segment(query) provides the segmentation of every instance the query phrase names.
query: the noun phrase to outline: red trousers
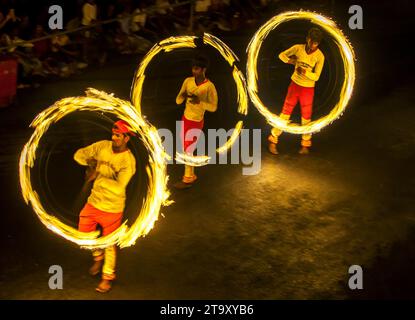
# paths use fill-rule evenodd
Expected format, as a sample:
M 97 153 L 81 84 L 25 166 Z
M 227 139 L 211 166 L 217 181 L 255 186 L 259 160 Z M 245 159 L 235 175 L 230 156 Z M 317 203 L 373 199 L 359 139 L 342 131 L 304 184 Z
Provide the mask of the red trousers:
M 123 213 L 112 213 L 104 212 L 87 203 L 82 210 L 80 214 L 79 227 L 79 231 L 86 232 L 90 232 L 95 231 L 98 223 L 103 229 L 103 237 L 113 232 L 121 225 Z M 115 274 L 116 258 L 116 246 L 111 246 L 101 250 L 94 250 L 92 254 L 95 261 L 100 261 L 104 260 L 104 264 L 102 270 L 102 278 L 106 280 L 114 280 L 116 276 Z
M 90 232 L 95 231 L 98 223 L 102 227 L 103 231 L 102 235 L 105 236 L 113 232 L 120 226 L 122 221 L 123 213 L 110 213 L 102 211 L 87 203 L 81 211 L 80 215 L 79 224 L 79 231 L 86 232 Z
M 196 121 L 188 120 L 183 114 L 182 120 L 181 141 L 182 139 L 183 148 L 186 153 L 193 154 L 194 151 L 196 147 L 198 138 L 199 137 L 204 125 L 204 120 L 198 122 Z M 188 131 L 193 130 L 190 132 Z
M 282 113 L 286 115 L 291 115 L 292 112 L 299 100 L 301 108 L 301 117 L 306 120 L 311 120 L 314 91 L 314 87 L 303 87 L 299 85 L 292 81 L 289 86 L 287 94 L 284 103 Z

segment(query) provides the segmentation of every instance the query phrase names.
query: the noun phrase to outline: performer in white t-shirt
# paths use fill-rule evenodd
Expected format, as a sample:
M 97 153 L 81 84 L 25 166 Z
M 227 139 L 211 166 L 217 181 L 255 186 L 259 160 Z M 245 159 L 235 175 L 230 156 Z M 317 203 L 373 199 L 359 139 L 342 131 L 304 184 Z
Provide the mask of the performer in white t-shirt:
M 126 188 L 130 180 L 135 173 L 136 169 L 136 161 L 134 156 L 127 145 L 131 135 L 133 135 L 128 124 L 124 120 L 120 120 L 114 123 L 112 131 L 112 141 L 106 140 L 100 141 L 79 150 L 75 153 L 74 158 L 79 164 L 90 167 L 87 171 L 87 181 L 93 182 L 92 190 L 86 204 L 80 213 L 79 226 L 79 230 L 83 232 L 90 232 L 95 231 L 98 224 L 102 227 L 102 235 L 105 236 L 113 232 L 121 225 L 126 198 Z M 93 251 L 94 263 L 90 270 L 90 275 L 97 275 L 102 270 L 102 279 L 96 290 L 100 292 L 105 292 L 109 291 L 111 287 L 111 283 L 115 278 L 116 249 L 115 245 L 102 250 Z
M 311 122 L 315 83 L 318 81 L 324 65 L 324 55 L 318 47 L 322 40 L 323 35 L 320 29 L 313 27 L 308 32 L 306 39 L 306 44 L 297 44 L 279 54 L 279 58 L 285 63 L 295 65 L 291 80 L 280 117 L 285 120 L 289 120 L 292 112 L 298 101 L 301 107 L 301 121 L 303 126 Z M 274 154 L 278 154 L 277 147 L 279 135 L 283 132 L 277 128 L 273 128 L 268 138 L 269 146 L 269 151 Z M 299 154 L 308 154 L 311 146 L 311 134 L 303 134 Z

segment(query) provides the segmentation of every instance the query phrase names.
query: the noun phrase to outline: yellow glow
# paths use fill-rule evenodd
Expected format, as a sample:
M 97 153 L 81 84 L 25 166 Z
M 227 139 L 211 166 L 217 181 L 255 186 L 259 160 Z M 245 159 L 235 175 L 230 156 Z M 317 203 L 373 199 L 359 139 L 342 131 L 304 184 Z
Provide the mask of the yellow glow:
M 141 106 L 142 90 L 145 77 L 145 71 L 154 56 L 162 51 L 169 52 L 181 48 L 196 48 L 195 41 L 198 38 L 194 36 L 180 36 L 176 37 L 171 37 L 164 40 L 153 46 L 142 60 L 135 74 L 131 90 L 131 98 L 134 105 L 141 114 Z M 228 46 L 215 36 L 205 33 L 203 37 L 204 43 L 209 45 L 216 49 L 232 68 L 232 75 L 236 85 L 237 91 L 237 102 L 238 106 L 237 111 L 241 114 L 246 115 L 248 111 L 248 96 L 245 78 L 242 72 L 237 68 L 236 64 L 239 60 L 232 50 Z M 182 163 L 193 166 L 203 166 L 209 163 L 211 157 L 205 156 L 194 156 L 182 153 L 176 153 L 176 161 Z M 239 121 L 236 125 L 234 132 L 228 141 L 217 149 L 218 153 L 226 152 L 233 144 L 240 134 L 243 122 Z
M 22 193 L 26 203 L 30 204 L 41 221 L 46 227 L 62 237 L 88 249 L 104 248 L 115 244 L 123 248 L 134 244 L 138 237 L 146 235 L 153 227 L 158 218 L 159 212 L 162 205 L 168 205 L 172 202 L 168 200 L 170 194 L 166 187 L 168 179 L 166 172 L 166 156 L 156 129 L 138 114 L 136 110 L 129 102 L 116 98 L 112 95 L 90 88 L 84 97 L 74 97 L 62 99 L 36 116 L 31 125 L 35 130 L 33 134 L 22 150 L 19 163 L 20 184 Z M 31 186 L 30 172 L 36 159 L 36 152 L 40 139 L 50 126 L 69 114 L 76 111 L 109 112 L 128 122 L 133 130 L 137 132 L 149 153 L 149 164 L 146 169 L 149 179 L 149 184 L 146 199 L 136 221 L 129 228 L 125 221 L 122 226 L 112 233 L 104 237 L 98 237 L 100 232 L 84 233 L 63 223 L 51 213 L 46 212 L 42 205 L 36 192 Z
M 240 134 L 243 126 L 243 121 L 239 121 L 236 126 L 231 136 L 227 142 L 221 147 L 217 149 L 218 154 L 219 153 L 223 153 L 227 151 L 234 143 Z
M 131 95 L 132 103 L 141 114 L 141 103 L 142 87 L 144 82 L 145 76 L 145 72 L 149 64 L 156 55 L 163 51 L 168 52 L 180 48 L 196 48 L 194 41 L 197 38 L 193 36 L 180 36 L 176 37 L 172 37 L 165 39 L 158 43 L 153 46 L 150 50 L 143 58 L 135 74 L 133 83 L 131 89 Z
M 336 25 L 335 22 L 326 17 L 312 12 L 302 11 L 282 13 L 272 18 L 261 27 L 256 33 L 249 44 L 247 49 L 248 53 L 247 64 L 247 76 L 248 90 L 251 100 L 258 110 L 266 119 L 271 126 L 276 127 L 284 131 L 296 134 L 307 134 L 317 132 L 341 116 L 345 110 L 352 94 L 355 80 L 355 67 L 354 62 L 355 58 L 352 46 L 342 32 Z M 308 20 L 312 23 L 318 25 L 328 33 L 337 45 L 343 62 L 345 78 L 343 83 L 338 101 L 329 114 L 307 124 L 303 125 L 288 122 L 282 119 L 277 115 L 269 111 L 267 107 L 262 102 L 258 95 L 258 89 L 257 82 L 258 78 L 257 69 L 257 64 L 258 56 L 262 43 L 270 32 L 285 22 L 298 19 Z
M 208 164 L 211 159 L 209 156 L 195 156 L 184 153 L 176 152 L 176 156 L 175 158 L 178 163 L 180 163 L 196 167 L 200 167 L 205 165 Z

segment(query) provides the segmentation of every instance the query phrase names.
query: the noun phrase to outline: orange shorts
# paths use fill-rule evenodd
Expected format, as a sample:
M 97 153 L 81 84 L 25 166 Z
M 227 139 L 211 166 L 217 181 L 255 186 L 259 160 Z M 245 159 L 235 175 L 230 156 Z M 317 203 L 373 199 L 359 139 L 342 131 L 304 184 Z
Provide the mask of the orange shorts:
M 103 230 L 102 235 L 105 236 L 111 233 L 117 229 L 121 224 L 123 216 L 123 213 L 111 213 L 102 211 L 87 203 L 81 211 L 80 214 L 79 225 L 78 229 L 82 232 L 91 232 L 96 230 L 97 224 L 101 226 Z

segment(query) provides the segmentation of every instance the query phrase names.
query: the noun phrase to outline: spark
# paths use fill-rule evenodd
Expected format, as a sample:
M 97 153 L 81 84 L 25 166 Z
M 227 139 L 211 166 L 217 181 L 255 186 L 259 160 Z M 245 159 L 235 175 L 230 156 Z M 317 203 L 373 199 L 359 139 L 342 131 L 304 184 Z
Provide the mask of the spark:
M 141 114 L 141 107 L 142 91 L 145 78 L 145 72 L 149 64 L 156 55 L 161 52 L 170 52 L 176 49 L 183 48 L 196 48 L 195 40 L 198 38 L 194 36 L 179 36 L 168 38 L 154 45 L 142 60 L 135 74 L 133 83 L 131 89 L 131 97 L 133 104 Z M 218 38 L 208 33 L 204 33 L 203 38 L 203 42 L 217 50 L 229 65 L 232 69 L 232 74 L 237 90 L 237 110 L 239 114 L 247 115 L 248 111 L 248 96 L 246 82 L 244 75 L 237 66 L 239 59 L 231 49 L 222 41 Z M 177 152 L 175 158 L 177 162 L 193 166 L 204 166 L 212 159 L 208 156 L 195 156 Z M 224 145 L 217 148 L 217 153 L 223 153 L 230 149 L 240 135 L 243 121 L 238 121 L 232 135 Z
M 271 19 L 259 28 L 251 40 L 247 48 L 248 55 L 247 60 L 247 89 L 252 102 L 258 110 L 266 119 L 269 124 L 286 132 L 297 134 L 308 134 L 320 131 L 321 129 L 330 124 L 341 116 L 345 110 L 352 95 L 355 79 L 355 67 L 354 63 L 355 57 L 353 49 L 351 45 L 340 29 L 336 25 L 334 21 L 317 13 L 305 11 L 293 11 L 279 14 Z M 262 44 L 269 33 L 283 23 L 289 21 L 299 19 L 304 20 L 308 20 L 324 29 L 333 39 L 339 50 L 343 63 L 345 78 L 340 93 L 338 101 L 327 115 L 320 118 L 305 125 L 301 125 L 288 122 L 270 111 L 262 102 L 258 95 L 258 83 L 257 64 L 259 52 Z
M 86 96 L 66 98 L 58 101 L 35 117 L 30 126 L 35 129 L 31 137 L 22 150 L 19 163 L 19 173 L 21 192 L 26 203 L 31 205 L 41 222 L 50 230 L 62 237 L 81 246 L 82 248 L 91 249 L 103 248 L 113 245 L 118 245 L 122 248 L 134 245 L 137 239 L 148 234 L 158 219 L 161 206 L 166 206 L 172 203 L 169 199 L 170 194 L 166 187 L 168 179 L 166 172 L 166 157 L 157 129 L 145 120 L 129 102 L 117 98 L 104 92 L 89 88 L 86 92 Z M 129 123 L 131 127 L 139 136 L 149 153 L 149 164 L 146 168 L 149 182 L 146 198 L 135 222 L 129 228 L 126 221 L 114 232 L 104 237 L 98 237 L 100 232 L 85 233 L 63 223 L 52 212 L 47 212 L 42 205 L 37 193 L 32 187 L 30 174 L 36 160 L 36 152 L 39 142 L 49 127 L 57 122 L 67 115 L 77 111 L 108 112 Z

